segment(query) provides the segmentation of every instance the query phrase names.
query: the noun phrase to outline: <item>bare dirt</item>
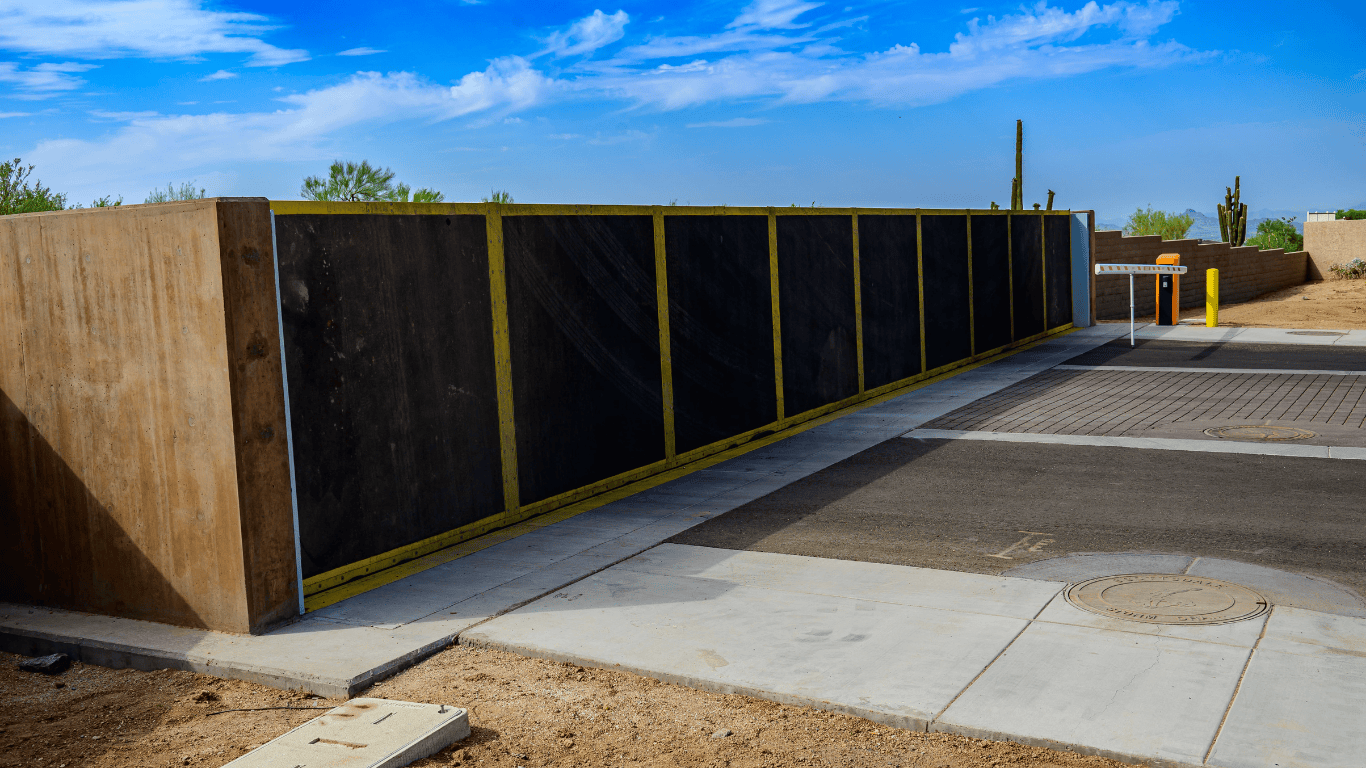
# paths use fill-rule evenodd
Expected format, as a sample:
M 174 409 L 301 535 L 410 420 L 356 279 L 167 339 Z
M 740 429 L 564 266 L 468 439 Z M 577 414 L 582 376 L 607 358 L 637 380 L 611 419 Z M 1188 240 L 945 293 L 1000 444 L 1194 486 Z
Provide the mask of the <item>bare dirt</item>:
M 1219 312 L 1219 326 L 1224 327 L 1256 327 L 1335 330 L 1349 330 L 1366 329 L 1366 279 L 1330 279 L 1308 283 L 1266 294 L 1246 302 L 1221 306 Z M 1204 306 L 1183 310 L 1180 315 L 1182 321 L 1203 320 L 1206 314 Z M 1153 315 L 1136 318 L 1139 322 L 1153 323 Z M 1125 319 L 1100 321 L 1107 323 L 1129 321 Z
M 735 766 L 913 766 L 919 768 L 997 768 L 1004 765 L 1037 768 L 1120 768 L 1113 760 L 1014 744 L 899 730 L 854 717 L 738 696 L 707 693 L 626 673 L 585 668 L 458 645 L 365 692 L 367 696 L 461 706 L 470 710 L 472 736 L 413 766 L 479 766 L 483 768 L 558 766 Z M 228 709 L 268 707 L 330 707 L 341 702 L 185 672 L 113 670 L 78 663 L 58 677 L 18 671 L 19 656 L 0 654 L 0 766 L 93 766 L 111 768 L 154 766 L 220 766 L 315 716 L 309 711 L 279 710 L 209 714 Z

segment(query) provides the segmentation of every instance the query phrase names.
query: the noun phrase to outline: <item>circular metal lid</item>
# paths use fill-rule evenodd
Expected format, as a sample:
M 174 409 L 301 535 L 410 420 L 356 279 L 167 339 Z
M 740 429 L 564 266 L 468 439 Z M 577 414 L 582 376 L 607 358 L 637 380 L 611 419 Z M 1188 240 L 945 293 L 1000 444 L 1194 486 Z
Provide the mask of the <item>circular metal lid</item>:
M 1316 437 L 1315 432 L 1291 427 L 1264 425 L 1236 425 L 1204 429 L 1204 433 L 1212 437 L 1248 441 L 1280 441 L 1306 439 Z
M 1148 623 L 1196 625 L 1220 624 L 1255 618 L 1270 609 L 1267 600 L 1257 592 L 1239 584 L 1204 577 L 1176 574 L 1131 574 L 1094 579 L 1070 586 L 1065 593 L 1066 599 L 1078 608 L 1109 617 Z

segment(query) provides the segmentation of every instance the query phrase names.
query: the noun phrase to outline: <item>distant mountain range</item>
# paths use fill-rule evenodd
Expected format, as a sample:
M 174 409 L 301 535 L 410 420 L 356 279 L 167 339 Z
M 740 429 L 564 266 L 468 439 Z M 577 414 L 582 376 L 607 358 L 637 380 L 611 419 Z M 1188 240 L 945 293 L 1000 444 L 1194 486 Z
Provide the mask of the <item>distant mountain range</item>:
M 1219 221 L 1215 214 L 1206 214 L 1190 208 L 1183 212 L 1193 218 L 1193 224 L 1187 234 L 1187 238 L 1220 241 L 1221 237 Z M 1257 225 L 1261 222 L 1269 219 L 1294 218 L 1293 223 L 1297 231 L 1302 234 L 1306 211 L 1260 209 L 1248 211 L 1247 235 L 1251 236 L 1255 233 Z M 1123 222 L 1097 222 L 1097 230 L 1122 230 L 1124 226 Z M 1366 201 L 1354 205 L 1342 207 L 1366 210 Z M 1335 208 L 1318 208 L 1312 210 L 1338 210 Z

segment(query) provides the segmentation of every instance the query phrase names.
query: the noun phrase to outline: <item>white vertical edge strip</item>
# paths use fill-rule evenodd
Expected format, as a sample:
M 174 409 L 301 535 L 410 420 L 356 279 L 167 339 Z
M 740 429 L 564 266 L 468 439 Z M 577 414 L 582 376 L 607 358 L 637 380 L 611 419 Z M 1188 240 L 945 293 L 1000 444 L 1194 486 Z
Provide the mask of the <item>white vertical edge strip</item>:
M 272 248 L 274 261 L 280 358 L 282 374 L 285 416 L 285 425 L 289 470 L 290 492 L 296 563 L 296 573 L 299 615 L 305 614 L 305 602 L 302 566 L 300 533 L 295 464 L 292 440 L 292 425 L 283 322 L 278 247 L 278 241 L 276 236 L 275 213 L 271 211 Z
M 1070 215 L 1071 245 L 1071 279 L 1072 289 L 1073 325 L 1078 328 L 1090 327 L 1090 285 L 1092 278 L 1090 266 L 1090 245 L 1086 214 L 1074 214 Z

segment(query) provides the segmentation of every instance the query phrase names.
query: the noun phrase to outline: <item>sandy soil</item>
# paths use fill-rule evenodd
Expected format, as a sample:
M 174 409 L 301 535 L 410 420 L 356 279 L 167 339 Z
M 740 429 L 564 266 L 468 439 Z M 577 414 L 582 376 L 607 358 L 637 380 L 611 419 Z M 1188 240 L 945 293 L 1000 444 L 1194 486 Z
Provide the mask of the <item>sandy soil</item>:
M 706 693 L 625 673 L 583 668 L 458 645 L 367 691 L 366 696 L 457 705 L 471 710 L 472 736 L 415 766 L 480 766 L 484 768 L 583 766 L 912 766 L 927 768 L 1068 767 L 1118 768 L 1115 761 L 1008 743 L 896 730 L 858 718 L 738 696 Z M 312 712 L 289 710 L 209 714 L 230 708 L 332 706 L 339 702 L 186 672 L 114 670 L 79 664 L 57 678 L 16 670 L 21 657 L 0 653 L 0 766 L 221 766 L 313 716 Z M 724 728 L 730 736 L 713 737 Z
M 1267 294 L 1246 302 L 1221 306 L 1219 313 L 1220 327 L 1258 327 L 1339 330 L 1366 329 L 1366 280 L 1331 280 L 1313 282 Z M 1181 311 L 1181 320 L 1203 320 L 1206 310 L 1202 306 Z M 1153 322 L 1153 314 L 1137 318 L 1138 322 Z M 1126 318 L 1120 320 L 1104 320 L 1103 323 L 1128 322 Z

